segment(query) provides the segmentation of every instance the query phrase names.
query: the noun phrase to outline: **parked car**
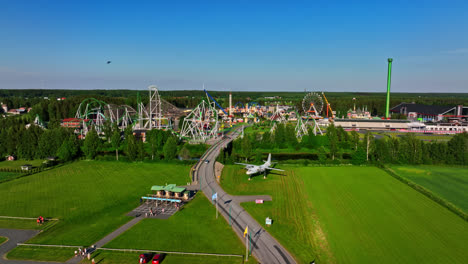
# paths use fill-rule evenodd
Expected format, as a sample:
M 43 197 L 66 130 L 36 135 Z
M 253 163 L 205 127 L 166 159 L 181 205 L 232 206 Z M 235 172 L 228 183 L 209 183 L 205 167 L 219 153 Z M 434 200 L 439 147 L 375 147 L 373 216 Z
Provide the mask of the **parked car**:
M 150 253 L 143 253 L 145 254 L 140 254 L 139 258 L 139 262 L 140 264 L 145 263 L 150 263 L 152 258 L 154 254 Z
M 152 264 L 160 264 L 162 260 L 162 256 L 161 254 L 158 254 L 154 255 L 152 262 Z

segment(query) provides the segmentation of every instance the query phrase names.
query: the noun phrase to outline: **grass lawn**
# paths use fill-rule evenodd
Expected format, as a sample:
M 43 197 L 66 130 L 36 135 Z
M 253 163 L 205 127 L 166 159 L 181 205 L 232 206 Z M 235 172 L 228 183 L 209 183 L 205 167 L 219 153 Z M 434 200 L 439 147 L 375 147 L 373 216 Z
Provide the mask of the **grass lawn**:
M 27 219 L 21 219 L 1 218 L 0 216 L 0 228 L 21 229 L 29 229 L 44 230 L 49 228 L 58 222 L 54 221 L 49 221 L 45 222 L 42 226 L 37 225 L 37 224 L 36 220 L 32 219 L 31 220 Z
M 49 261 L 64 262 L 74 256 L 74 251 L 77 249 L 71 248 L 48 247 L 26 246 L 18 246 L 8 253 L 7 256 L 8 259 L 17 260 L 30 260 L 45 261 Z
M 417 184 L 418 184 L 431 191 L 452 204 L 461 209 L 466 213 L 468 213 L 468 167 L 431 166 L 392 166 L 392 169 L 401 176 Z
M 249 203 L 243 205 L 262 225 L 267 215 L 273 218 L 273 225 L 265 228 L 281 242 L 302 263 L 309 263 L 313 257 L 321 263 L 333 262 L 338 263 L 414 263 L 418 262 L 431 263 L 468 263 L 468 248 L 466 241 L 468 234 L 468 224 L 459 217 L 406 185 L 401 183 L 378 168 L 370 167 L 289 167 L 282 165 L 287 171 L 284 176 L 270 174 L 267 180 L 257 177 L 249 182 L 238 166 L 227 166 L 221 183 L 236 194 L 270 193 L 274 200 L 261 205 Z M 308 257 L 304 252 L 310 252 Z
M 0 245 L 7 241 L 8 239 L 5 237 L 0 236 Z
M 22 175 L 22 173 L 10 172 L 6 172 L 0 171 L 0 183 L 6 181 L 10 180 Z
M 453 135 L 445 134 L 431 134 L 417 133 L 413 133 L 417 139 L 418 139 L 426 141 L 435 141 L 444 142 L 448 141 L 453 138 Z M 389 132 L 387 133 L 383 132 L 379 132 L 379 134 L 383 135 L 387 135 L 393 137 L 400 137 L 404 136 L 408 134 L 408 132 Z
M 212 253 L 231 254 L 245 254 L 245 248 L 239 239 L 234 233 L 223 217 L 215 218 L 215 208 L 206 198 L 201 192 L 196 197 L 181 210 L 170 218 L 165 220 L 159 219 L 145 219 L 106 245 L 104 246 L 110 248 L 135 249 L 146 249 L 151 250 Z
M 189 180 L 188 172 L 191 166 L 161 163 L 135 163 L 117 162 L 79 161 L 54 169 L 0 184 L 0 196 L 3 200 L 0 204 L 0 215 L 9 216 L 36 217 L 41 215 L 47 218 L 56 218 L 60 219 L 57 224 L 36 236 L 28 243 L 75 245 L 82 246 L 91 245 L 132 218 L 125 216 L 125 214 L 139 205 L 139 196 L 149 193 L 150 187 L 156 184 L 174 183 L 180 185 L 185 185 Z
M 37 159 L 35 160 L 23 160 L 5 161 L 1 161 L 0 164 L 0 168 L 20 169 L 22 165 L 29 164 L 33 166 L 34 167 L 40 167 L 42 164 L 44 160 L 45 159 Z
M 263 176 L 254 177 L 249 182 L 243 166 L 235 165 L 224 166 L 224 168 L 221 180 L 221 184 L 225 191 L 231 194 L 239 195 L 262 194 L 270 194 L 273 198 L 273 202 L 266 202 L 260 205 L 253 203 L 243 203 L 242 206 L 271 234 L 281 242 L 284 247 L 301 263 L 309 263 L 314 260 L 319 260 L 323 263 L 330 262 L 331 256 L 327 248 L 326 241 L 321 233 L 322 232 L 311 204 L 302 198 L 306 195 L 303 188 L 301 187 L 303 183 L 299 177 L 289 177 L 292 166 L 277 166 L 279 168 L 288 170 L 286 176 L 280 173 L 274 172 L 269 173 L 267 179 L 263 179 Z M 274 223 L 270 228 L 264 225 L 266 216 L 273 218 Z M 324 247 L 322 251 L 317 250 L 321 244 Z M 288 195 L 292 192 L 298 195 Z
M 167 254 L 162 263 L 167 264 L 195 263 L 212 264 L 216 264 L 220 263 L 227 264 L 240 264 L 244 263 L 243 258 L 237 257 L 227 257 L 205 256 L 201 256 L 181 255 Z M 96 263 L 103 264 L 119 264 L 138 263 L 138 256 L 143 252 L 131 252 L 111 251 L 99 250 L 91 257 L 95 259 Z M 92 262 L 85 259 L 80 263 L 90 263 Z

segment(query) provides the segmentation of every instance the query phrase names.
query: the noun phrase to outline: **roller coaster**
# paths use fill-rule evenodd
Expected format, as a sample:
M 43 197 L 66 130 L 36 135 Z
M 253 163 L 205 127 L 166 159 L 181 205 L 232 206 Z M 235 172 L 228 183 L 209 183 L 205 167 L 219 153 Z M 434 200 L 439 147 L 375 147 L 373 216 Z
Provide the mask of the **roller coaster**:
M 153 85 L 148 87 L 149 91 L 149 103 L 145 106 L 138 98 L 137 110 L 127 105 L 121 105 L 109 104 L 103 101 L 93 98 L 88 98 L 82 101 L 78 107 L 75 116 L 75 120 L 80 122 L 80 133 L 86 135 L 90 128 L 94 127 L 98 133 L 102 133 L 105 123 L 108 122 L 115 124 L 122 130 L 130 126 L 134 130 L 165 129 L 172 129 L 172 120 L 180 116 L 184 113 L 179 109 L 166 101 L 160 97 L 157 87 Z

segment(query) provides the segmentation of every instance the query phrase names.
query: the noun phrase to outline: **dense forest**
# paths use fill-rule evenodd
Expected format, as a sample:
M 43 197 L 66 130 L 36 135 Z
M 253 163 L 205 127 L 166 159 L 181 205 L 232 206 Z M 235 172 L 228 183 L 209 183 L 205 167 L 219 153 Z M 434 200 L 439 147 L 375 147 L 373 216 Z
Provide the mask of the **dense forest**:
M 126 104 L 135 108 L 137 104 L 138 95 L 143 103 L 148 102 L 148 90 L 36 90 L 32 89 L 28 90 L 0 90 L 0 102 L 7 104 L 9 108 L 30 107 L 46 101 L 55 101 L 58 98 L 66 97 L 65 102 L 72 100 L 69 106 L 62 106 L 66 109 L 70 109 L 67 117 L 71 117 L 70 114 L 74 114 L 79 103 L 86 98 L 95 98 L 103 101 L 107 103 Z M 375 116 L 383 116 L 385 109 L 386 93 L 378 93 L 339 92 L 327 92 L 326 96 L 332 107 L 337 113 L 338 117 L 345 116 L 347 111 L 353 108 L 354 102 L 358 108 L 366 108 Z M 306 92 L 232 92 L 233 104 L 240 102 L 244 104 L 256 102 L 261 105 L 280 104 L 296 105 L 301 111 L 301 102 Z M 435 105 L 468 105 L 468 93 L 458 94 L 442 93 L 438 94 L 434 93 L 392 93 L 390 106 L 395 106 L 402 102 Z M 162 98 L 180 108 L 194 108 L 202 99 L 206 98 L 206 94 L 202 90 L 180 91 L 167 91 L 161 90 L 160 94 Z M 228 107 L 228 100 L 229 92 L 219 91 L 208 91 L 223 107 Z M 45 100 L 44 97 L 50 98 Z

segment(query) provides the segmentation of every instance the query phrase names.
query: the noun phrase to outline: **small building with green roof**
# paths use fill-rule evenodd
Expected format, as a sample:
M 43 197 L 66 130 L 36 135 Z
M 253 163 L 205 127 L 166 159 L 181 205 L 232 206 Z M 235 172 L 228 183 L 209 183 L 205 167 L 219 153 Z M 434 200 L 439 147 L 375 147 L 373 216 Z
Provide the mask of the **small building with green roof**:
M 156 192 L 156 195 L 159 197 L 164 195 L 167 197 L 175 196 L 176 197 L 181 197 L 183 192 L 187 189 L 183 187 L 177 187 L 176 184 L 168 184 L 165 186 L 155 185 L 151 187 L 151 191 Z

